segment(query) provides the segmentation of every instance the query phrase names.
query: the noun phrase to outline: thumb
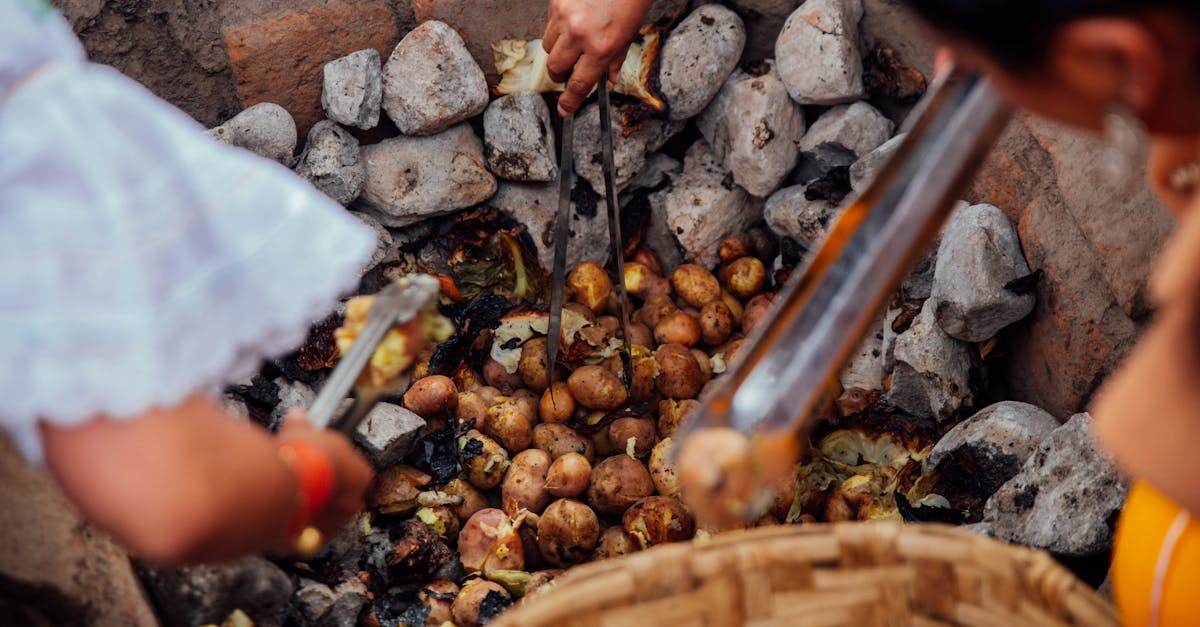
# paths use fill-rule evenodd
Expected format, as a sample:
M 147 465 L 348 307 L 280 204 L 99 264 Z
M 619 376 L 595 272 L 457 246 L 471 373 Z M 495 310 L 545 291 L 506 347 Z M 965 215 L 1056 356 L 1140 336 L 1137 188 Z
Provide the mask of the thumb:
M 289 432 L 294 433 L 314 430 L 307 412 L 304 408 L 296 407 L 286 411 L 281 421 L 280 432 Z

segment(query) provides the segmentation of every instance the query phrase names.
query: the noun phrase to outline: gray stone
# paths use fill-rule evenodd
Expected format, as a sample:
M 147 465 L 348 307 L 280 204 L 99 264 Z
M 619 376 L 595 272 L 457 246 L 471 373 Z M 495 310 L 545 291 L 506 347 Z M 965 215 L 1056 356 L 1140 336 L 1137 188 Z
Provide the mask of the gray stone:
M 142 579 L 159 610 L 164 627 L 195 627 L 199 625 L 219 624 L 235 610 L 242 610 L 260 627 L 281 626 L 294 589 L 291 578 L 274 564 L 260 557 L 250 557 L 232 563 L 219 565 L 203 565 L 177 568 L 143 565 L 141 569 Z
M 901 134 L 889 140 L 861 158 L 851 166 L 850 171 L 852 189 L 857 192 L 862 192 L 881 170 L 886 163 L 895 153 L 903 142 L 905 135 Z
M 928 300 L 932 294 L 940 240 L 933 243 L 925 256 L 919 261 L 905 278 L 900 289 L 900 297 L 905 300 Z
M 329 611 L 336 599 L 333 590 L 328 586 L 319 582 L 302 578 L 294 595 L 293 604 L 303 617 L 307 624 L 315 623 Z
M 807 0 L 788 18 L 776 43 L 776 58 L 781 76 L 793 100 L 803 105 L 833 105 L 861 99 L 865 94 L 862 77 L 863 64 L 858 41 L 858 25 L 863 13 L 861 0 Z
M 469 125 L 461 124 L 437 135 L 426 137 L 398 137 L 361 149 L 366 172 L 366 182 L 359 202 L 375 211 L 385 225 L 391 227 L 404 227 L 431 217 L 443 215 L 478 204 L 488 199 L 496 190 L 496 178 L 486 169 L 482 144 Z
M 695 122 L 702 135 L 709 144 L 717 159 L 723 161 L 725 156 L 723 152 L 728 143 L 723 136 L 725 132 L 724 124 L 734 86 L 750 76 L 736 67 L 732 74 L 725 80 L 717 94 L 709 103 L 707 107 L 695 118 Z
M 369 597 L 369 591 L 364 583 L 354 577 L 333 588 L 334 600 L 332 605 L 323 617 L 316 623 L 316 627 L 339 627 L 356 624 L 360 614 Z
M 376 468 L 381 469 L 397 464 L 409 453 L 417 442 L 427 424 L 420 416 L 398 405 L 387 403 L 379 403 L 371 411 L 357 430 L 354 438 L 366 455 Z
M 705 5 L 696 9 L 674 29 L 664 43 L 660 57 L 659 84 L 672 120 L 686 120 L 700 113 L 716 95 L 724 81 L 736 67 L 746 42 L 746 34 L 742 21 L 736 13 L 720 5 Z
M 294 155 L 298 140 L 298 132 L 295 122 L 286 109 L 274 103 L 261 103 L 246 109 L 233 118 L 208 132 L 211 136 L 222 142 L 247 149 L 265 158 L 271 159 L 290 167 L 294 161 Z
M 1036 299 L 1032 291 L 1013 289 L 1011 282 L 1030 275 L 1031 271 L 1022 253 L 1016 230 L 1005 214 L 992 205 L 976 205 L 956 210 L 944 232 L 938 254 L 930 303 L 940 326 L 951 336 L 969 342 L 981 342 L 991 338 L 1003 328 L 1027 316 L 1034 308 Z
M 732 173 L 737 184 L 759 198 L 770 196 L 780 186 L 795 166 L 799 155 L 798 145 L 804 132 L 805 125 L 800 107 L 789 97 L 783 84 L 775 74 L 769 73 L 759 77 L 749 78 L 732 85 L 722 130 L 718 132 L 718 143 L 728 142 L 715 152 L 724 154 L 724 163 Z
M 348 205 L 358 198 L 365 183 L 365 169 L 362 163 L 359 142 L 348 132 L 336 123 L 327 120 L 318 123 L 310 130 L 307 145 L 296 166 L 296 173 L 308 180 L 321 191 L 343 205 Z
M 896 128 L 893 122 L 869 104 L 865 102 L 856 102 L 848 105 L 840 105 L 830 109 L 814 122 L 800 142 L 801 151 L 810 151 L 825 143 L 837 143 L 849 149 L 860 157 L 868 154 L 889 140 Z
M 281 377 L 274 380 L 279 389 L 279 402 L 271 412 L 271 426 L 278 425 L 288 411 L 295 408 L 309 408 L 315 400 L 316 394 L 309 386 L 301 382 L 293 381 Z
M 869 327 L 868 332 L 840 376 L 840 382 L 843 389 L 848 390 L 856 389 L 867 391 L 877 391 L 883 389 L 885 376 L 883 355 L 884 341 L 883 328 L 884 318 L 882 313 Z
M 854 152 L 837 143 L 824 143 L 800 154 L 798 165 L 792 174 L 791 181 L 792 185 L 807 185 L 831 175 L 834 171 L 840 168 L 850 168 L 859 160 Z
M 1002 486 L 988 502 L 983 521 L 989 524 L 994 535 L 1002 540 L 1046 550 L 1061 555 L 1081 556 L 1105 553 L 1111 548 L 1115 522 L 1128 494 L 1128 485 L 1106 454 L 1093 442 L 1092 419 L 1088 414 L 1078 414 L 1047 436 L 1025 463 L 1018 474 Z
M 323 70 L 324 80 L 321 100 L 322 108 L 329 119 L 341 124 L 366 130 L 374 128 L 379 122 L 383 91 L 381 59 L 377 50 L 365 49 L 327 63 Z
M 923 463 L 926 472 L 936 470 L 940 473 L 961 479 L 968 477 L 976 494 L 971 495 L 983 503 L 1005 483 L 1017 475 L 1026 461 L 1049 434 L 1061 425 L 1057 418 L 1032 405 L 1015 401 L 1006 401 L 989 406 L 953 428 L 938 442 Z
M 484 115 L 484 148 L 488 166 L 495 175 L 501 178 L 521 182 L 545 182 L 554 181 L 558 175 L 557 159 L 555 152 L 555 134 L 552 127 L 549 108 L 541 95 L 533 92 L 523 92 L 498 98 L 488 107 Z
M 670 225 L 669 214 L 667 210 L 667 202 L 671 188 L 667 187 L 651 194 L 649 198 L 651 212 L 650 221 L 645 234 L 645 246 L 657 254 L 664 276 L 668 275 L 684 262 L 684 254 L 673 230 Z M 672 179 L 677 178 L 677 173 Z
M 743 56 L 744 61 L 755 62 L 774 57 L 775 53 L 775 43 L 787 19 L 804 0 L 728 0 L 727 4 L 733 7 L 744 20 L 747 33 L 747 41 Z
M 402 133 L 410 135 L 433 135 L 484 112 L 489 100 L 487 84 L 483 72 L 471 56 L 462 39 L 454 29 L 439 21 L 427 21 L 406 35 L 394 50 L 383 69 L 383 108 Z
M 612 112 L 613 134 L 613 158 L 615 170 L 615 179 L 618 193 L 627 189 L 644 168 L 648 153 L 658 150 L 669 139 L 670 135 L 682 128 L 657 119 L 644 120 L 641 127 L 626 136 L 621 121 L 625 112 L 630 110 L 631 106 L 623 107 L 614 106 Z M 603 194 L 605 189 L 602 163 L 602 151 L 599 108 L 598 104 L 593 103 L 586 106 L 576 114 L 573 148 L 576 174 L 588 182 L 596 193 Z
M 762 202 L 732 182 L 732 174 L 714 158 L 707 142 L 698 141 L 686 152 L 684 170 L 666 198 L 667 221 L 682 249 L 687 260 L 711 267 L 718 263 L 717 252 L 720 242 L 733 235 L 744 232 L 762 218 Z
M 250 412 L 246 403 L 239 399 L 230 395 L 223 395 L 221 399 L 223 409 L 228 415 L 246 419 L 250 419 Z
M 829 227 L 840 212 L 838 207 L 825 200 L 808 200 L 805 196 L 808 187 L 802 185 L 785 188 L 775 193 L 767 200 L 764 212 L 765 221 L 772 231 L 781 237 L 788 237 L 794 240 L 807 251 L 811 251 L 824 239 Z
M 896 338 L 892 383 L 885 400 L 915 417 L 944 421 L 953 418 L 962 406 L 969 403 L 973 397 L 969 382 L 972 359 L 969 346 L 949 336 L 937 325 L 932 307 L 925 306 L 910 328 Z
M 392 233 L 374 216 L 366 213 L 353 211 L 350 213 L 373 229 L 376 235 L 377 245 L 372 257 L 360 270 L 360 274 L 365 274 L 393 256 L 396 252 Z
M 639 190 L 656 189 L 666 184 L 670 184 L 682 173 L 683 163 L 663 153 L 656 153 L 648 156 L 646 165 L 629 186 L 629 190 Z M 624 203 L 625 196 L 621 199 Z
M 487 203 L 526 227 L 536 247 L 540 264 L 547 269 L 552 268 L 554 251 L 554 233 L 558 208 L 559 188 L 557 183 L 545 184 L 525 184 L 501 182 L 497 192 Z M 609 255 L 608 219 L 600 201 L 582 211 L 576 203 L 571 203 L 571 218 L 568 242 L 568 267 L 572 267 L 585 260 L 606 263 Z M 586 193 L 581 191 L 576 197 Z

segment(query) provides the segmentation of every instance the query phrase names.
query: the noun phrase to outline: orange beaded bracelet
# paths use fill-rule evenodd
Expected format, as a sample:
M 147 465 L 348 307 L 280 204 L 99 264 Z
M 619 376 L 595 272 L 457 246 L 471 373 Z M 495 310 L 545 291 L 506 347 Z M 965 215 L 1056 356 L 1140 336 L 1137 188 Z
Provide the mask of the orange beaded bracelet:
M 281 460 L 292 469 L 298 480 L 299 488 L 296 507 L 288 521 L 286 529 L 289 534 L 298 534 L 310 523 L 314 516 L 324 508 L 333 491 L 334 475 L 333 465 L 327 454 L 315 445 L 300 441 L 289 441 L 280 445 L 278 451 Z

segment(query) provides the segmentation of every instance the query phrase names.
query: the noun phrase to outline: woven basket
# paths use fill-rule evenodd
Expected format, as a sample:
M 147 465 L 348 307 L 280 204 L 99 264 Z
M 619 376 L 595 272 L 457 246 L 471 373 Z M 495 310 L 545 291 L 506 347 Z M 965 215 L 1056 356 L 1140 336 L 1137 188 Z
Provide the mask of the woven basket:
M 558 578 L 551 589 L 537 594 L 491 623 L 503 627 L 544 627 L 554 625 L 607 626 L 632 625 L 718 627 L 795 625 L 804 627 L 900 625 L 1045 626 L 1079 625 L 1094 626 L 1118 625 L 1112 606 L 1044 553 L 1005 544 L 948 526 L 871 523 L 775 527 L 723 535 L 709 542 L 667 545 L 615 560 L 579 567 Z

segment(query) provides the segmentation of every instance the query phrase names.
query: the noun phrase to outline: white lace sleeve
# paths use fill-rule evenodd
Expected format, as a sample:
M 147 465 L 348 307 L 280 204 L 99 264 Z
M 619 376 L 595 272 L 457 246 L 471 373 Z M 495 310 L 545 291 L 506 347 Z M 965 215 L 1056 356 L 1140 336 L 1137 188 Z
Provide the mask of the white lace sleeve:
M 193 120 L 110 68 L 70 60 L 35 75 L 0 104 L 0 420 L 34 461 L 41 460 L 38 420 L 72 425 L 100 415 L 118 418 L 134 416 L 153 406 L 171 406 L 196 391 L 218 385 L 264 358 L 300 344 L 310 323 L 327 315 L 343 292 L 353 288 L 374 245 L 373 232 L 282 166 L 210 140 Z

